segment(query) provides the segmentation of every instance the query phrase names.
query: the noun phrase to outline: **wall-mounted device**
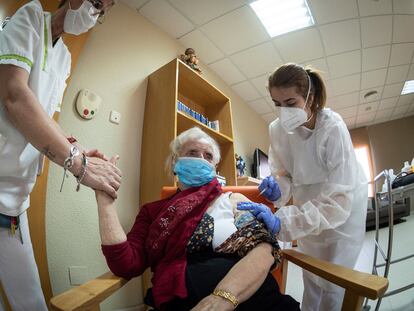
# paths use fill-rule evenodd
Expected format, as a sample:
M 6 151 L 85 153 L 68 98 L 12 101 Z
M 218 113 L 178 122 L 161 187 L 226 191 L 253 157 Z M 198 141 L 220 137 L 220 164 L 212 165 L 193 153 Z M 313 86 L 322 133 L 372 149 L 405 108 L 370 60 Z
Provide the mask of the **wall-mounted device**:
M 99 110 L 101 106 L 102 100 L 100 96 L 99 96 L 95 93 L 87 89 L 82 89 L 79 93 L 76 102 L 76 109 L 79 115 L 83 118 L 89 120 L 95 117 Z

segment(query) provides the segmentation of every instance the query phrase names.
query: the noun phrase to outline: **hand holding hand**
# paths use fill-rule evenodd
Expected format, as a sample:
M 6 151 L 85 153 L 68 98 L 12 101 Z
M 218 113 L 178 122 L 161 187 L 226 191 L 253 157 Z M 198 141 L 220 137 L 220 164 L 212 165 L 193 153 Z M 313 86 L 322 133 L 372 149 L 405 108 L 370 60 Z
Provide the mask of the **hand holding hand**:
M 117 192 L 120 186 L 121 180 L 121 171 L 116 167 L 116 163 L 120 156 L 113 156 L 108 162 L 103 159 L 98 157 L 87 157 L 88 163 L 86 173 L 81 183 L 95 190 L 102 190 L 107 194 L 114 199 L 118 198 L 117 197 Z
M 110 161 L 109 160 L 104 153 L 101 152 L 97 149 L 92 149 L 90 150 L 86 150 L 84 151 L 86 156 L 89 157 L 94 157 L 99 158 L 106 161 Z

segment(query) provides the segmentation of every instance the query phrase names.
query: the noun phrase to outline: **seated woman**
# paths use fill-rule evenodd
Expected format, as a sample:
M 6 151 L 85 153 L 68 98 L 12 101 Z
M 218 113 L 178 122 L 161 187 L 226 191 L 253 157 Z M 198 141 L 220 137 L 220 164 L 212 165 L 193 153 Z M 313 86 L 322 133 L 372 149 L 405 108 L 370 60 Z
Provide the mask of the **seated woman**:
M 102 249 L 110 269 L 115 275 L 128 279 L 141 275 L 150 266 L 153 273 L 153 288 L 147 293 L 146 302 L 160 310 L 232 310 L 239 304 L 238 310 L 299 310 L 299 304 L 289 296 L 281 295 L 276 282 L 269 271 L 280 262 L 280 251 L 277 242 L 253 216 L 250 212 L 237 210 L 237 202 L 248 200 L 239 194 L 223 193 L 215 175 L 215 166 L 219 163 L 220 155 L 218 144 L 209 136 L 196 126 L 180 134 L 171 144 L 171 155 L 167 161 L 169 168 L 178 178 L 179 189 L 176 194 L 166 199 L 146 204 L 141 208 L 131 231 L 126 235 L 120 225 L 113 200 L 103 192 L 96 191 L 99 213 L 100 232 L 102 243 Z

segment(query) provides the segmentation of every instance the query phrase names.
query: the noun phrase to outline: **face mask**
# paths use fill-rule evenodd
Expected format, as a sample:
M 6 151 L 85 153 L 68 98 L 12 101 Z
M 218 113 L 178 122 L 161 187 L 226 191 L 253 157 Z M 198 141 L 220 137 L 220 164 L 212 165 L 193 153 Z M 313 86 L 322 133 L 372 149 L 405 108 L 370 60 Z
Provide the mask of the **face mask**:
M 215 170 L 213 165 L 206 160 L 201 158 L 187 157 L 179 157 L 174 167 L 174 171 L 178 178 L 181 183 L 186 187 L 195 187 L 204 185 L 210 182 L 216 176 Z
M 305 109 L 310 92 L 311 86 L 311 81 L 309 75 L 308 76 L 309 85 L 304 107 L 303 108 L 289 107 L 279 107 L 279 112 L 281 125 L 287 133 L 292 134 L 294 130 L 311 119 L 312 115 L 308 118 L 307 114 L 304 109 Z
M 65 33 L 77 35 L 86 32 L 95 25 L 99 15 L 100 11 L 93 6 L 90 2 L 85 0 L 80 7 L 76 10 L 72 10 L 70 7 L 70 0 L 69 3 L 69 8 L 66 14 L 64 22 L 64 26 L 63 28 Z

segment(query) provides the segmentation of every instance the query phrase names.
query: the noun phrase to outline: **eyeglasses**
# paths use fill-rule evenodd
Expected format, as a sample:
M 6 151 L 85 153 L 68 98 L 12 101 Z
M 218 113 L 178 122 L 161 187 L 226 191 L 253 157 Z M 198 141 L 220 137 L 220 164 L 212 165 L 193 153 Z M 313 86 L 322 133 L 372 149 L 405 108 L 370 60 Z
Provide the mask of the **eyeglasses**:
M 104 22 L 105 16 L 104 4 L 103 4 L 102 0 L 88 0 L 96 9 L 100 11 L 98 18 L 98 23 L 102 24 Z M 110 6 L 111 7 L 115 4 L 115 0 L 114 2 L 113 0 Z
M 103 4 L 101 0 L 88 0 L 95 8 L 101 11 L 100 15 L 101 13 L 102 15 L 103 9 Z

